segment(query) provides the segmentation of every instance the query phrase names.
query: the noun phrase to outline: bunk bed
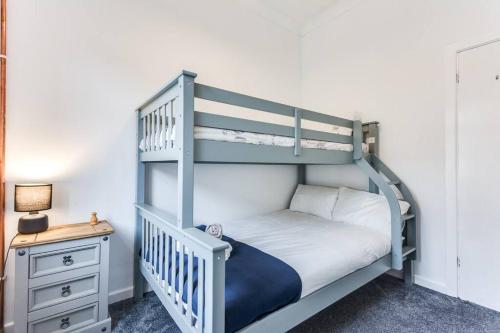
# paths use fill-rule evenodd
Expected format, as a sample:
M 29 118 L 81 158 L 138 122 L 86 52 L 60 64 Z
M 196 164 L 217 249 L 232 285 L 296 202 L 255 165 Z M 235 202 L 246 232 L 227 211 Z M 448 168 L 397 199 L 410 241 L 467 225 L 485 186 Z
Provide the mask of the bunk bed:
M 196 74 L 185 71 L 165 86 L 137 109 L 137 182 L 134 293 L 137 300 L 143 297 L 145 279 L 183 332 L 217 333 L 228 332 L 285 332 L 380 275 L 392 269 L 400 271 L 406 283 L 413 283 L 413 262 L 416 258 L 416 240 L 417 207 L 408 188 L 378 157 L 378 123 L 374 122 L 363 124 L 359 121 L 340 118 L 196 83 Z M 372 262 L 302 295 L 289 292 L 297 289 L 293 270 L 268 254 L 255 254 L 254 248 L 237 239 L 226 237 L 220 240 L 204 232 L 204 226 L 193 225 L 193 191 L 194 163 L 294 164 L 298 169 L 297 184 L 306 184 L 306 165 L 311 164 L 335 165 L 356 164 L 369 178 L 369 192 L 383 194 L 387 200 L 390 212 L 389 252 Z M 280 301 L 268 307 L 251 321 L 235 323 L 227 318 L 248 310 L 240 305 L 239 312 L 230 312 L 226 293 L 232 293 L 228 286 L 238 278 L 238 256 L 225 261 L 225 254 L 228 244 L 249 255 L 243 259 L 250 263 L 248 269 L 257 269 L 258 262 L 266 262 L 264 270 L 256 271 L 256 275 L 263 274 L 268 281 L 278 274 L 279 282 L 273 286 L 280 290 Z M 168 162 L 178 164 L 178 207 L 176 217 L 145 203 L 145 163 Z M 194 98 L 291 117 L 294 126 L 288 126 L 194 111 Z M 304 129 L 303 121 L 312 121 L 328 126 L 329 131 Z M 248 299 L 256 300 L 266 292 L 248 290 L 254 281 L 244 281 Z M 399 203 L 400 198 L 410 203 L 409 212 L 402 214 Z M 245 238 L 243 226 L 251 221 L 239 223 L 239 237 Z

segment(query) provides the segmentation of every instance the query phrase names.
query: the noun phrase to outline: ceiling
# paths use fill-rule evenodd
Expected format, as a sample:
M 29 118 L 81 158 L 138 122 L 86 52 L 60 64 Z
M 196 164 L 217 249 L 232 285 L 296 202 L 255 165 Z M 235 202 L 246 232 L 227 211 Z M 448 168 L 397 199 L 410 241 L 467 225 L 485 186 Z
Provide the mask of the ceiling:
M 303 27 L 307 22 L 320 14 L 333 4 L 339 0 L 285 0 L 287 1 L 279 0 L 265 0 L 264 3 L 266 5 L 272 10 L 276 11 L 287 17 L 294 22 L 300 27 Z
M 237 0 L 237 2 L 247 8 L 252 10 L 261 16 L 279 25 L 295 32 L 301 34 L 306 26 L 319 17 L 331 7 L 335 4 L 338 4 L 347 1 L 339 0 Z

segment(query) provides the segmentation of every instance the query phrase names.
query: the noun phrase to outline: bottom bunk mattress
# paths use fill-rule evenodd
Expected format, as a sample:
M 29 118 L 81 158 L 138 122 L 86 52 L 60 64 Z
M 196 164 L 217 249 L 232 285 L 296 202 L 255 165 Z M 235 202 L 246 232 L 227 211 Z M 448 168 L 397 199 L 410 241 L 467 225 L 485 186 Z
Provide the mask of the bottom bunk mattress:
M 270 313 L 290 304 L 347 275 L 374 262 L 389 253 L 391 246 L 390 237 L 366 227 L 337 222 L 298 212 L 285 210 L 251 218 L 222 223 L 224 235 L 223 240 L 231 244 L 232 250 L 230 257 L 225 264 L 226 273 L 225 286 L 225 324 L 226 332 L 235 332 Z M 187 303 L 188 286 L 186 272 L 184 272 L 183 301 Z M 168 260 L 168 271 L 161 272 L 171 285 L 171 260 Z M 179 253 L 176 255 L 176 294 L 179 290 L 178 280 Z M 193 284 L 193 294 L 197 293 L 197 272 Z M 192 311 L 196 314 L 199 306 L 194 302 Z M 196 273 L 198 264 L 196 258 L 193 265 Z M 187 265 L 188 256 L 184 255 L 184 265 Z M 205 226 L 201 225 L 196 227 L 205 231 Z M 148 262 L 150 257 L 148 252 L 147 257 Z M 163 240 L 168 243 L 172 240 Z M 170 252 L 167 258 L 171 258 Z
M 391 247 L 391 240 L 389 236 L 367 227 L 329 220 L 312 215 L 293 211 L 287 209 L 269 214 L 238 220 L 230 221 L 222 223 L 224 234 L 243 243 L 247 244 L 284 262 L 294 269 L 300 277 L 302 285 L 301 297 L 306 296 L 323 287 L 347 275 L 372 263 L 390 253 Z

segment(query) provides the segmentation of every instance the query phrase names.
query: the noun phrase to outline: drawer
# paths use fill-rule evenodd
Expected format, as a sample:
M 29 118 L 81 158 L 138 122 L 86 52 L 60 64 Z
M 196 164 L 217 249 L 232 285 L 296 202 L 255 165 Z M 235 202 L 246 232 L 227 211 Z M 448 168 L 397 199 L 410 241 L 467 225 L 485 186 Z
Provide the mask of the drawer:
M 104 332 L 107 333 L 111 333 L 112 329 L 111 324 L 111 318 L 107 318 L 90 326 L 86 326 L 83 328 L 73 331 L 75 333 L 100 333 Z
M 100 260 L 100 244 L 91 244 L 85 246 L 77 247 L 61 250 L 41 253 L 30 255 L 30 273 L 29 271 L 30 278 L 34 278 L 42 276 L 66 271 L 87 266 L 98 264 Z
M 98 303 L 95 303 L 68 311 L 49 317 L 28 323 L 28 332 L 31 333 L 68 332 L 96 323 L 98 314 Z
M 93 274 L 79 277 L 51 284 L 44 285 L 29 289 L 29 306 L 28 310 L 32 311 L 36 310 L 86 296 L 98 293 L 99 289 L 99 273 L 95 273 Z

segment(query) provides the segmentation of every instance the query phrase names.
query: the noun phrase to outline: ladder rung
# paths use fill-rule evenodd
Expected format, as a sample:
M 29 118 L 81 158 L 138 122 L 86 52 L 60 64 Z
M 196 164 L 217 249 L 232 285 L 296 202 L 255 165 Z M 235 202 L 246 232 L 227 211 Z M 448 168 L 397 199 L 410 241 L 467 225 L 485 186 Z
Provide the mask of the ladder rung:
M 406 220 L 414 219 L 415 217 L 415 215 L 413 214 L 407 214 L 402 216 L 403 221 L 408 221 Z
M 412 246 L 404 246 L 402 249 L 402 254 L 403 258 L 416 251 L 416 248 Z
M 396 185 L 400 184 L 400 181 L 398 180 L 391 180 L 386 182 L 388 183 L 386 184 L 391 185 Z

